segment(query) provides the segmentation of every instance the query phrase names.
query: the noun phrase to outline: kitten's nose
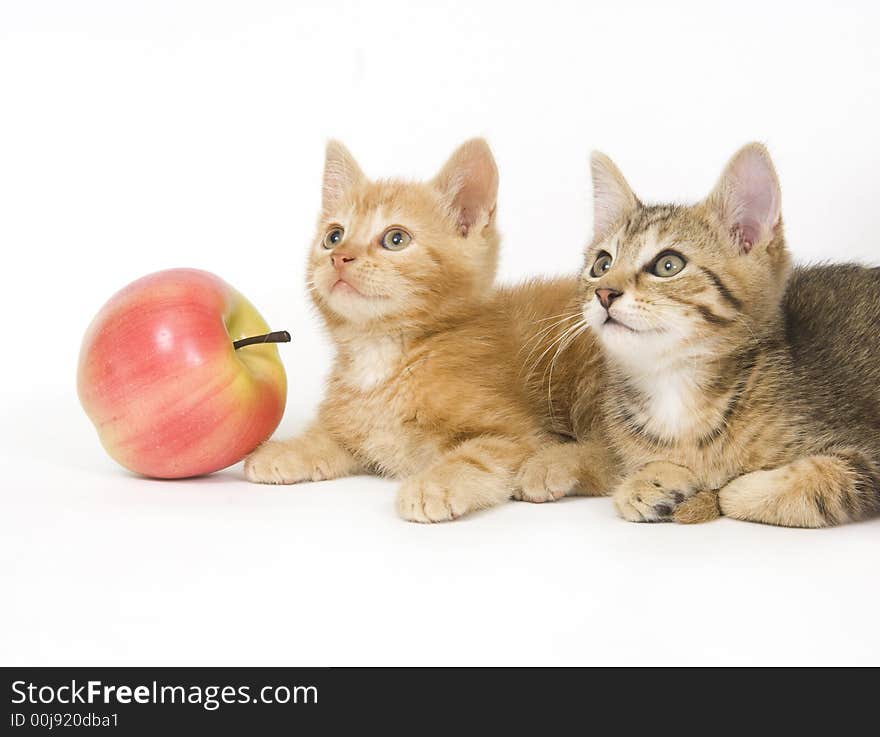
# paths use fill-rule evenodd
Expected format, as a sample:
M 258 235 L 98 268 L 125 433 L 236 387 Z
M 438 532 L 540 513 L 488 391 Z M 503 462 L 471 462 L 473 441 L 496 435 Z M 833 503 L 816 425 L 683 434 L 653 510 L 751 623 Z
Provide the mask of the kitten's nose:
M 623 294 L 623 292 L 614 289 L 606 288 L 595 289 L 595 293 L 601 304 L 606 310 L 610 308 L 612 302 Z
M 351 262 L 355 260 L 355 256 L 349 256 L 345 254 L 341 253 L 335 253 L 331 255 L 331 260 L 334 267 L 338 270 L 342 269 L 345 264 Z

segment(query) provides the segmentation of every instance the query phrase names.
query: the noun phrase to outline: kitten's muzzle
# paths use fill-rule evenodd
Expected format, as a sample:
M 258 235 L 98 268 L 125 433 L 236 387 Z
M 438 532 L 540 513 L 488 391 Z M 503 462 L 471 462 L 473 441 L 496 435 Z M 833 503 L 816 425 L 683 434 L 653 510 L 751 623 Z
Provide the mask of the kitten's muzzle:
M 595 294 L 603 308 L 608 310 L 613 302 L 615 300 L 623 294 L 623 292 L 618 290 L 607 288 L 600 288 L 595 290 Z

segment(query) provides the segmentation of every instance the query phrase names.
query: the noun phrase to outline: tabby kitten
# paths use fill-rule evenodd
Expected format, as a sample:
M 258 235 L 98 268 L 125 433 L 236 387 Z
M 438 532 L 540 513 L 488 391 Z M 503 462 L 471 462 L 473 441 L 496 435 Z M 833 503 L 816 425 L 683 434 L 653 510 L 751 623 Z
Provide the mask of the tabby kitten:
M 426 183 L 367 179 L 345 147 L 333 141 L 327 147 L 321 216 L 308 258 L 308 283 L 312 298 L 338 351 L 316 421 L 298 438 L 261 445 L 245 462 L 245 474 L 250 481 L 285 484 L 326 479 L 366 472 L 403 479 L 396 502 L 403 518 L 421 523 L 448 520 L 516 497 L 530 501 L 553 500 L 568 481 L 552 475 L 520 475 L 522 462 L 540 447 L 556 448 L 552 416 L 568 417 L 568 409 L 548 403 L 545 377 L 555 369 L 554 385 L 572 373 L 571 366 L 553 359 L 562 342 L 579 342 L 577 356 L 599 354 L 584 331 L 575 278 L 533 283 L 501 290 L 493 286 L 500 240 L 495 224 L 498 173 L 486 142 L 473 139 L 460 147 L 434 179 Z M 569 419 L 560 419 L 564 432 Z
M 767 150 L 759 144 L 748 144 L 732 158 L 709 198 L 694 206 L 642 205 L 609 158 L 595 153 L 592 162 L 595 204 L 595 231 L 582 277 L 583 313 L 602 346 L 606 364 L 603 407 L 605 437 L 613 450 L 602 462 L 595 446 L 588 449 L 599 488 L 614 487 L 613 498 L 620 515 L 631 521 L 697 521 L 721 513 L 739 519 L 796 527 L 822 527 L 866 518 L 880 511 L 880 270 L 850 265 L 809 267 L 792 271 L 783 233 L 779 182 Z

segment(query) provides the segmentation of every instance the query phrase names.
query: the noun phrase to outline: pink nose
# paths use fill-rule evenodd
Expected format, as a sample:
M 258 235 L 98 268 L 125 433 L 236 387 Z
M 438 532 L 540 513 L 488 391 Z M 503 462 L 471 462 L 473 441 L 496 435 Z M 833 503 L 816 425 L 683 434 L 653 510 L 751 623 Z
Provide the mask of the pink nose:
M 612 302 L 623 294 L 621 292 L 614 289 L 605 288 L 595 289 L 596 295 L 601 304 L 606 310 L 610 308 Z
M 340 253 L 335 253 L 331 255 L 331 260 L 334 266 L 337 270 L 341 270 L 345 264 L 351 262 L 355 260 L 355 256 L 350 256 Z

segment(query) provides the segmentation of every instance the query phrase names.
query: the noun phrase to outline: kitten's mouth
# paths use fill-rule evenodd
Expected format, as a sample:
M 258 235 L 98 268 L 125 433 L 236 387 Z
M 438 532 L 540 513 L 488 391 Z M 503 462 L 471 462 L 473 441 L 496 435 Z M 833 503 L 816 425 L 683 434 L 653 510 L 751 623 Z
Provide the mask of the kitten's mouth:
M 636 329 L 628 325 L 620 320 L 613 317 L 609 313 L 602 324 L 602 328 L 607 329 L 619 329 L 625 332 L 641 335 L 659 333 L 665 332 L 663 329 L 655 328 Z
M 354 296 L 369 300 L 384 299 L 385 295 L 369 295 L 362 292 L 350 282 L 342 278 L 337 278 L 330 288 L 330 294 L 336 294 Z
M 609 314 L 603 323 L 603 327 L 618 327 L 631 332 L 635 333 L 640 332 L 632 328 L 619 320 L 616 319 Z
M 354 295 L 362 297 L 367 297 L 349 282 L 339 277 L 334 283 L 331 288 L 331 293 L 337 293 Z

